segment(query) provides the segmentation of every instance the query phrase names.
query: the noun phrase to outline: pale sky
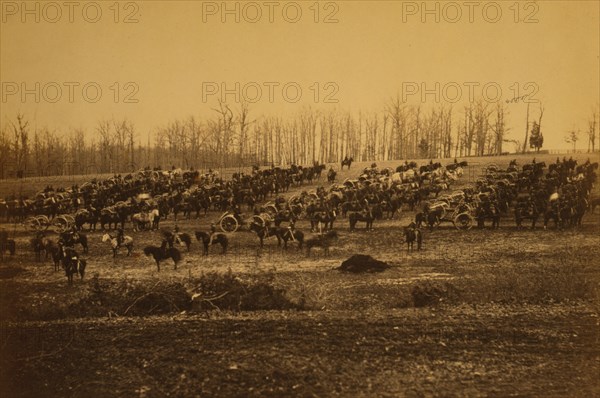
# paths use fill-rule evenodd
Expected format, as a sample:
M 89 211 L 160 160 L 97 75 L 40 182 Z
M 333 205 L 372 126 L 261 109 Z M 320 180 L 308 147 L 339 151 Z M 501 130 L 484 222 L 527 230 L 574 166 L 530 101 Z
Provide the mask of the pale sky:
M 148 132 L 175 119 L 213 116 L 217 95 L 208 96 L 208 102 L 203 102 L 203 86 L 218 87 L 224 82 L 233 90 L 237 81 L 253 98 L 256 86 L 262 87 L 261 100 L 251 106 L 251 116 L 293 114 L 308 104 L 317 109 L 381 111 L 388 99 L 405 89 L 425 87 L 434 90 L 436 81 L 453 98 L 457 95 L 452 87 L 462 87 L 462 95 L 455 107 L 459 112 L 468 98 L 470 81 L 479 97 L 484 84 L 502 89 L 502 100 L 511 99 L 518 87 L 520 96 L 536 90 L 534 98 L 542 101 L 545 108 L 543 127 L 546 149 L 569 147 L 563 140 L 565 132 L 573 128 L 587 130 L 587 119 L 599 102 L 600 82 L 600 10 L 598 1 L 476 2 L 470 23 L 469 2 L 327 1 L 270 2 L 238 2 L 239 24 L 234 13 L 222 15 L 224 2 L 180 1 L 119 2 L 118 13 L 113 1 L 75 2 L 72 10 L 61 1 L 52 4 L 29 2 L 30 15 L 21 2 L 2 1 L 0 27 L 0 79 L 2 83 L 0 127 L 22 111 L 35 126 L 60 131 L 81 127 L 91 135 L 99 119 L 127 118 L 133 122 L 143 143 Z M 526 104 L 510 103 L 507 121 L 514 138 L 523 139 Z M 97 103 L 87 103 L 81 88 L 88 83 L 88 95 L 93 98 L 97 86 L 103 91 Z M 293 98 L 297 86 L 303 91 L 298 103 L 286 102 L 282 87 L 288 83 L 288 95 Z M 39 82 L 40 103 L 36 103 L 34 93 L 22 97 L 23 87 L 35 91 L 35 82 Z M 413 105 L 421 101 L 420 91 L 406 97 Z M 273 103 L 269 102 L 268 82 L 273 82 Z M 96 6 L 103 12 L 97 23 L 90 23 L 96 16 Z M 322 103 L 328 93 L 338 104 Z M 434 103 L 434 94 L 427 95 L 425 107 Z M 123 103 L 129 93 L 138 103 Z M 537 104 L 532 104 L 532 118 L 537 118 Z M 434 12 L 423 16 L 424 3 Z M 62 88 L 61 96 L 54 102 L 57 86 Z M 69 83 L 73 89 L 73 103 L 69 102 Z M 230 94 L 227 99 L 235 109 L 235 97 Z M 235 11 L 236 2 L 228 1 L 226 6 Z M 297 8 L 303 13 L 294 24 Z M 136 23 L 122 23 L 129 16 Z M 252 24 L 259 8 L 262 15 Z M 440 22 L 435 22 L 436 3 Z M 324 23 L 324 19 L 338 20 L 334 23 Z M 524 18 L 537 22 L 523 23 Z M 315 91 L 320 95 L 315 104 Z

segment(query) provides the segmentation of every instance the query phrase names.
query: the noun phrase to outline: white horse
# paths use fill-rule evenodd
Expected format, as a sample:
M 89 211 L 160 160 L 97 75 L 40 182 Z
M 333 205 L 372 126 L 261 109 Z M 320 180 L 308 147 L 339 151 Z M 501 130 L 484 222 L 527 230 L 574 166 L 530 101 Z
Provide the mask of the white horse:
M 134 214 L 131 219 L 135 232 L 148 229 L 158 229 L 158 220 L 160 216 L 159 210 L 155 208 L 147 212 L 142 212 Z
M 110 235 L 111 234 L 105 233 L 102 238 L 102 242 L 110 242 L 113 252 L 113 257 L 116 257 L 118 250 L 121 246 L 125 246 L 128 250 L 127 255 L 128 257 L 130 255 L 133 248 L 133 238 L 127 235 L 123 236 L 123 241 L 120 245 L 117 238 Z

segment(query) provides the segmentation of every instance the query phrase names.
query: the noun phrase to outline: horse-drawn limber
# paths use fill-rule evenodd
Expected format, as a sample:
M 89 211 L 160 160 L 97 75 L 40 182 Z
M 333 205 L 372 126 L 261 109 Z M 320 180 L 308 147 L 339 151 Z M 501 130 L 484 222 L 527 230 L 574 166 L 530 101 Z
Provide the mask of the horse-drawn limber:
M 228 211 L 223 213 L 219 219 L 216 224 L 219 225 L 220 229 L 224 232 L 228 233 L 232 233 L 238 231 L 242 226 L 253 223 L 261 227 L 269 226 L 274 220 L 274 215 L 270 212 L 265 212 L 258 215 L 253 215 L 249 222 L 243 219 L 240 215 L 236 215 L 234 212 Z
M 57 233 L 62 233 L 71 229 L 75 224 L 75 218 L 67 213 L 50 219 L 47 215 L 40 215 L 28 217 L 23 223 L 23 225 L 27 231 L 32 231 L 37 232 L 51 230 Z
M 471 229 L 473 225 L 475 209 L 472 203 L 469 203 L 463 191 L 457 191 L 449 195 L 446 195 L 437 199 L 432 203 L 428 205 L 427 217 L 430 227 L 437 226 L 444 222 L 452 223 L 458 230 L 466 230 Z

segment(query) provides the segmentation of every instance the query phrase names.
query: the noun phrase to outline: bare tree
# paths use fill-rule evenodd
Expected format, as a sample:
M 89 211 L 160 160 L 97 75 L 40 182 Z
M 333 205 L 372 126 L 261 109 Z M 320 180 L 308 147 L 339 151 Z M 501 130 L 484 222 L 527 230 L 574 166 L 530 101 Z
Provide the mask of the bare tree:
M 11 145 L 7 127 L 0 130 L 0 178 L 5 178 L 7 166 L 8 166 L 11 155 Z
M 17 170 L 22 173 L 27 167 L 29 152 L 29 122 L 25 120 L 25 116 L 19 113 L 17 116 L 17 124 L 11 122 L 14 135 L 14 141 L 13 145 L 14 155 Z
M 565 142 L 574 144 L 573 145 L 573 152 L 576 152 L 576 143 L 579 139 L 580 130 L 572 130 L 568 132 L 567 133 L 565 137 Z
M 596 136 L 596 132 L 598 120 L 598 107 L 595 107 L 592 113 L 591 120 L 588 121 L 588 128 L 587 132 L 588 138 L 588 152 L 594 152 L 595 150 Z
M 530 104 L 528 102 L 527 107 L 526 119 L 525 134 L 525 138 L 523 142 L 523 144 L 522 153 L 526 153 L 528 140 L 529 126 L 529 106 Z
M 244 163 L 248 138 L 248 132 L 249 126 L 255 121 L 249 121 L 249 105 L 246 101 L 242 101 L 240 107 L 237 120 L 239 127 L 238 140 L 239 156 L 239 160 L 240 164 Z
M 502 154 L 503 150 L 503 143 L 507 141 L 504 138 L 509 131 L 505 123 L 505 117 L 507 113 L 504 102 L 498 102 L 496 106 L 496 115 L 495 120 L 491 127 L 493 133 L 494 149 L 495 154 L 498 155 Z
M 401 102 L 399 94 L 395 98 L 391 99 L 386 105 L 385 108 L 386 115 L 391 118 L 391 133 L 390 158 L 399 159 L 407 155 L 406 128 L 407 123 L 406 104 Z
M 233 112 L 225 102 L 219 100 L 218 104 L 218 108 L 213 108 L 213 110 L 219 114 L 217 124 L 213 123 L 213 131 L 215 128 L 219 131 L 215 135 L 217 139 L 216 146 L 216 155 L 219 159 L 219 164 L 222 168 L 227 165 L 227 156 L 229 153 L 233 138 L 234 116 Z
M 114 172 L 113 157 L 113 145 L 114 137 L 111 132 L 111 123 L 106 120 L 98 122 L 96 129 L 99 137 L 100 161 L 100 167 L 103 172 Z

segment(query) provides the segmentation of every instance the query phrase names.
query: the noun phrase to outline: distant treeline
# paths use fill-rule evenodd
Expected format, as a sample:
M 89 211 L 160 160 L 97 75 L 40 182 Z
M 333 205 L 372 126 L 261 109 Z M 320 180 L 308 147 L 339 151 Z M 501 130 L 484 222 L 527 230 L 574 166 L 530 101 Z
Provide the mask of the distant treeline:
M 234 109 L 225 103 L 218 103 L 213 117 L 207 120 L 199 120 L 193 117 L 183 120 L 177 120 L 158 128 L 151 134 L 141 134 L 130 120 L 100 120 L 93 131 L 74 129 L 68 132 L 55 132 L 45 128 L 33 130 L 26 116 L 19 114 L 0 129 L 0 177 L 90 174 L 126 172 L 146 167 L 217 168 L 276 165 L 324 163 L 339 162 L 346 156 L 353 157 L 355 161 L 382 161 L 394 159 L 407 159 L 499 155 L 507 152 L 505 143 L 512 143 L 515 150 L 526 150 L 528 127 L 523 129 L 525 140 L 507 139 L 505 117 L 507 113 L 505 103 L 490 103 L 480 100 L 458 110 L 446 105 L 439 105 L 427 110 L 420 106 L 407 105 L 397 99 L 389 102 L 381 112 L 354 114 L 337 110 L 325 112 L 307 108 L 288 118 L 264 116 L 253 119 L 249 104 L 242 103 Z M 539 132 L 543 110 L 540 106 L 539 120 L 535 122 Z

